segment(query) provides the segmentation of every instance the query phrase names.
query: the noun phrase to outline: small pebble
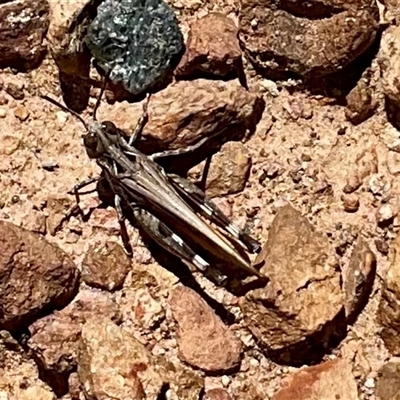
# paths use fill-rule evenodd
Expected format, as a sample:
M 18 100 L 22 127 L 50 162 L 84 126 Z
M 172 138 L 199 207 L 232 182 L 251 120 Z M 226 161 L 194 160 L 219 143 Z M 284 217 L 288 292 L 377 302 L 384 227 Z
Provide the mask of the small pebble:
M 364 387 L 369 388 L 367 389 L 371 389 L 375 388 L 375 382 L 373 378 L 369 378 L 365 380 Z
M 0 118 L 4 118 L 5 117 L 7 113 L 6 109 L 2 108 L 0 108 Z
M 348 212 L 356 212 L 359 208 L 360 204 L 358 196 L 356 194 L 352 193 L 353 194 L 344 194 L 342 197 L 343 206 L 345 211 Z
M 46 170 L 51 172 L 55 170 L 55 169 L 59 167 L 59 164 L 55 161 L 52 160 L 42 161 L 42 168 Z
M 27 107 L 21 106 L 19 106 L 14 109 L 14 115 L 23 122 L 27 120 L 29 116 L 29 111 L 25 108 Z
M 377 214 L 377 219 L 379 223 L 386 222 L 392 219 L 396 214 L 397 213 L 390 204 L 386 203 L 387 204 L 384 204 L 378 209 Z
M 225 375 L 223 375 L 221 379 L 221 382 L 224 387 L 228 387 L 231 381 L 230 377 Z
M 19 202 L 20 200 L 19 196 L 18 195 L 14 195 L 13 197 L 12 195 L 11 201 L 14 205 L 15 204 Z
M 7 97 L 4 93 L 0 93 L 0 106 L 8 104 L 9 101 Z
M 348 176 L 347 179 L 346 185 L 343 189 L 344 193 L 348 194 L 353 192 L 360 188 L 362 184 L 362 181 L 356 171 L 351 171 Z
M 57 111 L 56 114 L 57 121 L 62 125 L 66 123 L 68 116 L 68 114 L 66 112 L 62 111 Z
M 386 255 L 389 253 L 389 245 L 384 240 L 380 239 L 376 239 L 375 241 L 375 245 L 378 251 L 383 254 Z
M 5 91 L 16 100 L 23 100 L 25 96 L 24 95 L 24 86 L 22 85 L 18 85 L 14 83 L 8 83 L 5 88 Z

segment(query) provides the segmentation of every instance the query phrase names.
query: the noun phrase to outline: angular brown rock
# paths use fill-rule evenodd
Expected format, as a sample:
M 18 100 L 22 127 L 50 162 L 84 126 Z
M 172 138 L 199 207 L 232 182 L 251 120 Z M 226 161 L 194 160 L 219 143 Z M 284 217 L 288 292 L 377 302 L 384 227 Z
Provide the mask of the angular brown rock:
M 90 247 L 86 254 L 82 264 L 82 280 L 90 286 L 97 287 L 104 290 L 113 291 L 122 287 L 125 278 L 131 267 L 131 263 L 129 259 L 126 255 L 123 248 L 116 242 L 107 241 L 104 245 L 100 244 L 96 244 Z
M 136 272 L 131 275 L 130 283 L 127 283 L 123 289 L 123 293 L 119 300 L 119 306 L 122 313 L 124 321 L 128 321 L 142 329 L 150 330 L 160 323 L 165 317 L 165 311 L 158 299 L 159 287 L 155 278 L 150 274 L 146 272 Z
M 89 80 L 91 53 L 82 43 L 86 31 L 85 24 L 85 18 L 89 18 L 89 14 L 85 15 L 91 6 L 89 0 L 82 0 L 66 1 L 50 0 L 51 14 L 51 18 L 48 35 L 49 45 L 51 53 L 60 71 L 59 77 L 66 104 L 76 111 L 80 111 L 86 107 L 89 96 L 90 85 Z M 76 22 L 80 20 L 79 24 Z
M 238 29 L 232 19 L 229 18 L 223 14 L 214 12 L 200 18 L 191 25 L 186 46 L 186 51 L 174 74 L 179 78 L 184 77 L 192 77 L 198 74 L 205 74 L 224 77 L 226 75 L 235 73 L 238 75 L 242 66 L 241 58 L 242 54 L 239 44 L 238 37 Z
M 167 360 L 163 357 L 159 356 L 154 361 L 157 369 L 164 378 L 164 382 L 168 382 L 170 388 L 169 393 L 171 398 L 190 400 L 198 400 L 204 389 L 204 379 L 201 375 L 200 371 L 195 371 L 192 369 L 187 367 L 181 363 L 176 363 L 174 364 Z
M 137 147 L 146 153 L 152 153 L 165 150 L 182 148 L 197 143 L 204 138 L 214 138 L 220 147 L 227 140 L 237 140 L 245 135 L 247 129 L 253 130 L 258 122 L 265 107 L 265 102 L 260 95 L 246 91 L 236 80 L 227 82 L 198 79 L 193 81 L 180 81 L 170 85 L 165 89 L 153 95 L 150 100 L 148 107 L 149 118 L 142 135 L 142 140 L 137 142 Z M 134 127 L 137 120 L 132 117 L 134 107 L 126 102 L 109 107 L 105 107 L 99 110 L 99 118 L 111 120 L 118 126 L 128 131 Z M 190 154 L 191 160 L 197 158 Z
M 0 372 L 0 398 L 14 400 L 56 400 L 56 396 L 44 382 L 39 379 L 39 373 L 34 362 L 28 359 L 26 354 L 16 341 L 11 336 L 7 331 L 0 331 L 0 351 L 1 355 Z
M 46 47 L 43 41 L 49 25 L 49 4 L 47 0 L 21 0 L 23 1 L 0 2 L 0 21 L 2 21 L 0 28 L 0 68 L 11 67 L 21 70 L 30 69 L 36 67 L 43 57 L 46 51 Z
M 336 359 L 336 360 L 326 362 L 316 366 L 305 368 L 291 376 L 281 389 L 273 396 L 272 400 L 335 400 L 339 399 L 354 400 L 359 400 L 358 394 L 357 383 L 353 377 L 351 365 L 345 360 Z
M 210 197 L 224 196 L 224 195 L 237 193 L 243 190 L 249 176 L 251 167 L 251 159 L 244 144 L 236 142 L 228 142 L 221 147 L 221 151 L 215 155 L 212 158 L 207 176 L 206 185 L 206 194 Z
M 0 221 L 0 322 L 6 329 L 11 331 L 24 328 L 34 321 L 38 316 L 46 310 L 57 309 L 65 307 L 75 295 L 79 282 L 79 272 L 76 267 L 65 253 L 55 245 L 48 242 L 41 236 L 4 221 Z
M 385 95 L 398 107 L 400 107 L 400 83 L 398 77 L 400 73 L 400 66 L 398 62 L 398 59 L 400 55 L 400 26 L 391 27 L 386 30 L 382 36 L 380 48 L 377 59 L 381 69 L 382 75 L 382 85 Z
M 270 0 L 245 0 L 241 2 L 239 38 L 247 56 L 260 68 L 279 73 L 286 72 L 294 72 L 303 76 L 317 76 L 335 72 L 344 67 L 362 53 L 373 43 L 378 30 L 379 15 L 378 8 L 375 2 L 367 0 L 357 2 L 335 1 L 307 2 L 295 1 L 280 7 Z
M 78 364 L 78 375 L 85 393 L 88 398 L 102 399 L 111 398 L 122 400 L 135 400 L 156 399 L 159 394 L 164 382 L 152 364 L 152 358 L 143 345 L 138 341 L 112 322 L 88 322 L 83 326 Z
M 333 255 L 326 239 L 314 229 L 307 219 L 289 205 L 279 209 L 270 229 L 267 243 L 259 254 L 255 264 L 264 261 L 261 271 L 269 280 L 265 288 L 256 289 L 247 293 L 240 303 L 246 324 L 268 355 L 279 361 L 296 365 L 303 364 L 312 359 L 319 359 L 330 340 L 334 338 L 333 333 L 336 329 L 337 334 L 343 333 L 345 322 L 340 272 L 337 260 Z
M 373 115 L 377 104 L 373 96 L 373 90 L 370 84 L 370 80 L 366 74 L 366 76 L 360 79 L 356 87 L 352 89 L 346 97 L 347 105 L 345 112 L 346 117 L 350 121 L 355 125 L 357 125 L 361 123 Z
M 43 378 L 53 389 L 58 396 L 64 395 L 68 390 L 69 385 L 68 381 L 70 373 L 76 369 L 79 342 L 81 335 L 82 325 L 88 320 L 99 320 L 106 318 L 119 322 L 121 318 L 117 305 L 110 296 L 103 293 L 97 293 L 86 290 L 80 292 L 73 302 L 61 311 L 54 313 L 39 320 L 32 324 L 29 328 L 31 335 L 28 345 L 35 357 L 36 362 Z
M 370 249 L 367 243 L 361 238 L 359 238 L 354 248 L 350 258 L 349 265 L 342 271 L 343 281 L 343 286 L 345 297 L 345 301 L 344 305 L 347 318 L 351 319 L 357 316 L 362 310 L 368 301 L 369 297 L 371 293 L 375 277 L 376 269 L 376 258 L 374 254 Z
M 241 357 L 242 347 L 241 342 L 213 311 L 210 307 L 196 292 L 186 287 L 179 287 L 173 290 L 170 300 L 170 304 L 172 315 L 178 325 L 178 336 L 179 358 L 191 365 L 209 372 L 220 372 L 232 370 L 239 365 Z
M 382 295 L 377 314 L 377 320 L 382 327 L 381 336 L 388 350 L 394 355 L 400 355 L 400 234 L 398 234 L 392 245 L 392 248 L 389 255 L 391 264 L 387 273 L 382 290 Z
M 382 367 L 378 372 L 378 376 L 376 380 L 376 390 L 375 392 L 376 400 L 400 400 L 400 363 L 393 362 L 389 362 Z

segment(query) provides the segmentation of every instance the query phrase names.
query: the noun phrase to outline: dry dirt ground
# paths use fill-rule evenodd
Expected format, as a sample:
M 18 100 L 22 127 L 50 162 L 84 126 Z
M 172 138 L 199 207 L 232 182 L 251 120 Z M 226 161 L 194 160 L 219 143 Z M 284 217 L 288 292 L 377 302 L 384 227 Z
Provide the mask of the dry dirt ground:
M 381 286 L 389 266 L 387 251 L 398 231 L 397 202 L 400 191 L 398 178 L 398 154 L 387 150 L 398 138 L 398 132 L 387 120 L 378 67 L 374 60 L 370 84 L 379 105 L 371 118 L 356 126 L 345 117 L 345 107 L 304 90 L 296 90 L 296 82 L 273 82 L 256 75 L 249 65 L 245 65 L 249 80 L 249 90 L 263 94 L 266 106 L 255 133 L 245 143 L 252 160 L 251 173 L 245 188 L 241 193 L 225 196 L 232 205 L 232 217 L 240 226 L 251 215 L 254 236 L 266 243 L 270 227 L 278 209 L 288 203 L 301 212 L 330 243 L 333 249 L 341 249 L 340 264 L 346 266 L 356 237 L 363 237 L 377 258 L 377 274 L 369 301 L 342 341 L 324 360 L 340 357 L 350 362 L 357 382 L 360 399 L 375 400 L 374 383 L 377 372 L 390 357 L 380 337 L 376 314 L 381 295 Z M 26 74 L 4 70 L 0 72 L 0 87 L 5 88 L 11 83 L 23 89 L 23 98 L 17 99 L 4 90 L 0 90 L 0 219 L 40 232 L 45 218 L 53 212 L 44 206 L 50 196 L 68 199 L 68 205 L 73 203 L 73 197 L 66 194 L 76 183 L 99 172 L 96 164 L 89 160 L 82 144 L 83 127 L 74 117 L 54 108 L 38 97 L 38 93 L 59 96 L 57 70 L 49 56 L 38 69 Z M 221 386 L 237 399 L 256 398 L 253 392 L 264 399 L 271 398 L 280 387 L 283 379 L 298 369 L 273 363 L 254 345 L 249 343 L 239 371 L 205 378 L 205 390 Z M 107 240 L 120 242 L 115 211 L 110 208 L 95 210 L 88 222 L 74 217 L 54 236 L 47 232 L 46 239 L 56 244 L 71 256 L 76 265 L 80 265 L 89 247 Z M 148 271 L 156 276 L 160 292 L 168 293 L 178 279 L 154 262 L 133 228 L 129 228 L 133 243 L 137 243 L 134 265 L 143 264 Z M 361 157 L 372 165 L 362 189 L 357 191 L 356 198 L 347 197 L 343 190 L 354 172 L 354 168 Z M 226 306 L 234 314 L 240 316 L 240 309 L 224 289 L 217 288 L 197 273 L 195 278 L 209 295 Z M 177 360 L 176 341 L 154 332 L 154 337 L 161 336 L 157 346 L 173 360 Z M 82 198 L 82 208 L 86 210 L 99 204 L 95 193 Z M 114 106 L 103 101 L 98 118 L 112 116 Z M 249 333 L 240 321 L 233 326 L 238 338 L 248 338 Z M 132 122 L 139 117 L 142 106 L 139 102 L 133 107 Z M 150 342 L 148 334 L 131 328 L 136 337 Z M 88 116 L 96 100 L 94 96 L 83 115 Z M 389 226 L 378 225 L 378 220 L 394 220 Z M 276 177 L 264 177 L 271 170 L 280 170 Z M 346 210 L 355 202 L 360 204 L 356 212 Z

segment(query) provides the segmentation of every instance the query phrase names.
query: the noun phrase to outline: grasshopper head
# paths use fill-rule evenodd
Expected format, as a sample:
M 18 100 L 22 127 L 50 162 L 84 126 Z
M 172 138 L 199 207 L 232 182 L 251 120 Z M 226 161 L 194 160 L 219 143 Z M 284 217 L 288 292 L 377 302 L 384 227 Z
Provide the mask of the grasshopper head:
M 101 157 L 106 151 L 101 139 L 102 128 L 102 124 L 97 121 L 91 121 L 88 125 L 87 129 L 87 133 L 81 136 L 89 158 L 94 159 Z

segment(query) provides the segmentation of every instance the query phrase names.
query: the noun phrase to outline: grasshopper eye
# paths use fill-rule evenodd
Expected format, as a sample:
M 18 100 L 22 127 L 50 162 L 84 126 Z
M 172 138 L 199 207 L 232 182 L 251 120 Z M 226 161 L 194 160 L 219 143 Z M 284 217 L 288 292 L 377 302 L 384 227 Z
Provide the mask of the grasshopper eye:
M 109 134 L 112 135 L 116 135 L 118 131 L 118 129 L 115 125 L 115 124 L 110 121 L 103 121 L 101 125 L 104 130 Z
M 83 143 L 84 141 L 84 146 L 88 149 L 94 150 L 97 148 L 98 138 L 91 134 L 84 134 L 86 135 L 82 135 Z

